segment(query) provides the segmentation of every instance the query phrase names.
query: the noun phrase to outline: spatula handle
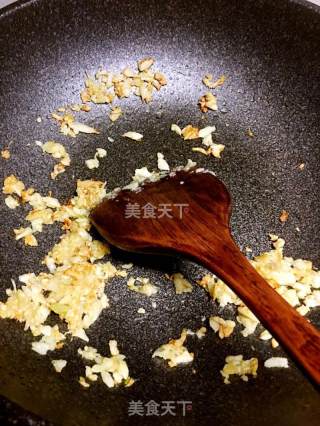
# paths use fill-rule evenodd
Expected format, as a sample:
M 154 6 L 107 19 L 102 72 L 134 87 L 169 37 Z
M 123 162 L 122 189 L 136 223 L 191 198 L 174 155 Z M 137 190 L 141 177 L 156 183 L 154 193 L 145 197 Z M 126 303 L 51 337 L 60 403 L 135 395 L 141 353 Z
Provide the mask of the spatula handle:
M 320 332 L 313 326 L 292 307 L 270 286 L 254 268 L 242 253 L 230 236 L 230 241 L 225 242 L 219 253 L 212 253 L 209 248 L 197 256 L 198 260 L 230 286 L 230 287 L 252 311 L 262 323 L 279 342 L 282 346 L 297 362 L 305 370 L 318 386 L 320 385 Z

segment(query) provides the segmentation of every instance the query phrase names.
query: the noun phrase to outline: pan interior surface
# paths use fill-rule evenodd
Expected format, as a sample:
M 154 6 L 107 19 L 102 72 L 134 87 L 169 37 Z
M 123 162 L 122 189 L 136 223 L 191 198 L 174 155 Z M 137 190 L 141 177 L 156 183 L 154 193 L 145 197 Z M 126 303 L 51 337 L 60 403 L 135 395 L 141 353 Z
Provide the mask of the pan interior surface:
M 157 152 L 162 152 L 172 168 L 183 164 L 190 158 L 200 166 L 212 170 L 224 181 L 233 197 L 232 231 L 241 248 L 251 247 L 255 255 L 269 249 L 268 233 L 272 232 L 286 239 L 285 253 L 290 257 L 311 259 L 319 268 L 320 189 L 320 108 L 319 104 L 320 84 L 320 10 L 301 2 L 277 1 L 168 1 L 37 0 L 18 3 L 4 10 L 0 16 L 1 130 L 0 148 L 10 145 L 12 158 L 0 165 L 0 181 L 12 173 L 44 194 L 51 190 L 59 200 L 66 201 L 75 194 L 76 179 L 106 180 L 108 190 L 128 183 L 136 168 L 146 166 L 151 170 L 157 167 Z M 176 338 L 184 327 L 194 330 L 202 326 L 202 317 L 213 315 L 233 316 L 233 308 L 222 311 L 198 285 L 191 294 L 177 295 L 163 273 L 180 272 L 193 283 L 204 275 L 204 269 L 186 260 L 140 257 L 114 251 L 112 262 L 134 262 L 134 275 L 147 277 L 160 288 L 154 299 L 157 308 L 152 308 L 150 300 L 129 292 L 121 279 L 115 279 L 106 287 L 110 305 L 88 331 L 91 345 L 104 354 L 109 339 L 115 339 L 126 356 L 130 371 L 136 382 L 132 387 L 110 390 L 99 382 L 86 391 L 77 382 L 84 368 L 76 352 L 80 342 L 75 339 L 61 350 L 58 357 L 68 359 L 68 366 L 61 375 L 55 374 L 50 361 L 56 354 L 43 357 L 30 350 L 31 334 L 23 332 L 23 325 L 7 320 L 0 320 L 0 393 L 27 409 L 56 424 L 71 425 L 180 424 L 261 425 L 294 426 L 318 424 L 320 414 L 318 393 L 297 368 L 290 364 L 290 369 L 264 369 L 261 363 L 257 378 L 245 383 L 238 379 L 226 386 L 220 374 L 226 356 L 243 354 L 245 359 L 255 356 L 262 360 L 275 356 L 285 356 L 280 348 L 275 350 L 255 336 L 243 338 L 238 330 L 232 337 L 222 340 L 211 334 L 200 340 L 193 338 L 188 346 L 195 355 L 193 365 L 170 369 L 162 362 L 150 359 L 153 351 L 171 338 Z M 94 107 L 85 120 L 102 131 L 98 136 L 85 135 L 72 140 L 62 135 L 49 114 L 60 106 L 78 102 L 86 73 L 93 74 L 101 65 L 111 70 L 121 70 L 147 55 L 156 59 L 155 67 L 168 76 L 168 85 L 156 94 L 149 106 L 134 98 L 123 101 L 125 116 L 112 125 L 107 117 L 108 110 L 104 105 Z M 12 230 L 20 226 L 24 218 L 22 210 L 8 210 L 1 199 L 0 210 L 0 297 L 4 301 L 5 291 L 20 274 L 43 270 L 41 260 L 59 238 L 59 227 L 51 227 L 39 235 L 39 247 L 31 249 L 15 241 Z M 227 145 L 220 161 L 191 152 L 191 145 L 179 139 L 170 129 L 171 123 L 217 126 L 217 142 Z M 54 182 L 48 176 L 52 165 L 35 144 L 35 140 L 46 141 L 50 139 L 63 142 L 70 153 L 73 165 Z M 191 408 L 184 417 L 180 408 L 175 415 L 130 417 L 127 412 L 131 401 L 151 402 L 190 401 Z M 206 90 L 201 81 L 206 73 L 228 76 L 226 83 L 218 92 L 219 112 L 208 114 L 204 121 L 197 105 L 198 99 Z M 92 158 L 97 147 L 105 147 L 108 156 L 94 172 L 85 167 L 85 159 Z M 140 132 L 145 136 L 141 144 L 119 137 L 126 131 Z M 284 225 L 279 222 L 279 213 L 284 209 L 290 212 L 290 220 Z M 319 324 L 319 316 L 314 311 L 309 318 Z M 137 310 L 145 307 L 147 314 L 139 317 Z M 254 129 L 254 139 L 246 136 L 248 129 Z M 303 172 L 297 167 L 305 162 Z

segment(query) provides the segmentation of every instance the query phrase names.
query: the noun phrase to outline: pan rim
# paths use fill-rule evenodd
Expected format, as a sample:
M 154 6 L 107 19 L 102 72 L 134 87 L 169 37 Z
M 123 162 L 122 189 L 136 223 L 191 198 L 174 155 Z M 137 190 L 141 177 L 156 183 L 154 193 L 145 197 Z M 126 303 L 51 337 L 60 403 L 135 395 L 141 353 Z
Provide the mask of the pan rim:
M 12 3 L 9 4 L 1 9 L 0 10 L 0 19 L 4 18 L 10 14 L 14 13 L 16 10 L 24 8 L 29 6 L 29 5 L 38 3 L 42 0 L 17 0 Z M 313 11 L 314 12 L 320 15 L 320 5 L 318 5 L 314 3 L 312 3 L 308 0 L 288 0 L 289 3 L 291 3 L 299 5 Z

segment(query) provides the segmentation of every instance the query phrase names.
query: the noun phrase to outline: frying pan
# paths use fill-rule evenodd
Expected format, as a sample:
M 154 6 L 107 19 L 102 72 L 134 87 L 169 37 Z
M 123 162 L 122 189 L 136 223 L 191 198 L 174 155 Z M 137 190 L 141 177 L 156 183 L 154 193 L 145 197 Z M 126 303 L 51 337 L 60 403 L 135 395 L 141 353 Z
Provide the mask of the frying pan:
M 190 157 L 201 166 L 214 170 L 227 185 L 233 197 L 232 229 L 241 249 L 249 245 L 256 254 L 269 248 L 267 234 L 273 231 L 286 239 L 286 255 L 311 259 L 319 266 L 320 109 L 319 105 L 320 37 L 320 9 L 301 1 L 221 1 L 177 1 L 36 0 L 18 2 L 3 10 L 0 17 L 1 75 L 1 148 L 10 144 L 11 161 L 1 161 L 0 180 L 13 172 L 42 193 L 50 191 L 64 202 L 74 195 L 76 180 L 90 178 L 106 180 L 109 189 L 128 183 L 136 168 L 146 166 L 150 169 L 156 168 L 156 152 L 162 152 L 172 167 L 182 164 Z M 84 367 L 76 352 L 81 342 L 74 338 L 57 356 L 68 360 L 68 365 L 60 375 L 53 371 L 50 361 L 56 354 L 43 357 L 30 350 L 32 336 L 14 321 L 0 320 L 0 394 L 57 425 L 124 425 L 128 424 L 205 425 L 317 425 L 320 416 L 319 396 L 316 390 L 291 362 L 289 370 L 259 368 L 258 377 L 246 383 L 235 379 L 231 385 L 224 385 L 219 372 L 227 355 L 258 356 L 260 364 L 270 356 L 285 356 L 280 349 L 271 350 L 269 345 L 253 336 L 243 339 L 238 330 L 231 338 L 221 341 L 211 333 L 202 340 L 190 339 L 189 348 L 196 353 L 193 365 L 170 369 L 162 362 L 150 359 L 154 349 L 180 333 L 183 327 L 198 329 L 202 317 L 222 312 L 198 286 L 192 293 L 178 296 L 164 278 L 164 273 L 179 271 L 194 282 L 206 272 L 191 262 L 177 259 L 145 258 L 113 251 L 113 263 L 135 261 L 134 274 L 149 277 L 160 289 L 155 299 L 158 308 L 151 308 L 149 299 L 128 291 L 123 281 L 116 279 L 105 288 L 111 303 L 88 332 L 90 344 L 105 354 L 107 341 L 114 337 L 127 358 L 131 376 L 137 379 L 133 387 L 110 390 L 100 382 L 86 390 L 76 382 Z M 101 65 L 113 70 L 120 70 L 146 55 L 156 58 L 156 67 L 168 76 L 168 85 L 157 94 L 149 106 L 134 98 L 121 103 L 126 115 L 113 126 L 108 119 L 106 106 L 96 106 L 86 117 L 86 122 L 101 129 L 101 135 L 65 138 L 48 115 L 58 106 L 78 102 L 85 72 L 92 73 Z M 59 226 L 48 227 L 39 237 L 39 248 L 30 249 L 15 241 L 11 231 L 23 221 L 23 210 L 8 211 L 2 202 L 0 206 L 0 295 L 2 301 L 11 279 L 23 273 L 42 270 L 41 260 L 60 236 Z M 204 89 L 200 80 L 208 71 L 215 76 L 228 75 L 227 83 L 218 92 L 220 111 L 209 115 L 205 123 L 217 125 L 217 141 L 227 145 L 222 160 L 214 160 L 191 152 L 190 146 L 180 141 L 170 130 L 170 123 L 204 125 L 196 103 Z M 128 416 L 129 401 L 192 401 L 192 409 L 185 414 L 146 417 Z M 72 159 L 72 166 L 54 182 L 47 177 L 53 163 L 39 151 L 33 141 L 59 140 L 66 145 Z M 107 158 L 94 173 L 85 167 L 84 160 L 92 157 L 97 147 L 107 148 Z M 128 129 L 144 133 L 144 142 L 140 144 L 119 137 Z M 282 208 L 290 212 L 290 218 L 284 226 L 277 218 Z M 319 314 L 314 310 L 308 318 L 319 325 Z M 138 307 L 145 307 L 147 315 L 142 318 L 137 313 Z M 252 140 L 245 135 L 248 128 L 253 129 L 255 136 Z M 229 307 L 222 314 L 233 315 L 234 309 Z M 303 162 L 307 165 L 303 172 L 296 167 Z

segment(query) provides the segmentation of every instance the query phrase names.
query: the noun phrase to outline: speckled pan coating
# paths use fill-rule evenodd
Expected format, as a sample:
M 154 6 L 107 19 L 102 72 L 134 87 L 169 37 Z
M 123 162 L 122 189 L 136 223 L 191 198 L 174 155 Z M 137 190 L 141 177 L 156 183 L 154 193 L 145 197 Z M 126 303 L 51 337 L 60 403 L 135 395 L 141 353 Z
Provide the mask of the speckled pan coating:
M 233 231 L 241 247 L 251 246 L 255 254 L 268 248 L 267 233 L 274 232 L 286 238 L 288 255 L 310 258 L 319 266 L 320 110 L 320 9 L 288 0 L 260 1 L 166 1 L 44 0 L 19 3 L 4 10 L 0 16 L 1 133 L 0 147 L 11 143 L 12 160 L 0 163 L 0 182 L 9 173 L 16 173 L 28 184 L 66 200 L 74 194 L 76 178 L 98 178 L 107 180 L 109 189 L 128 182 L 136 167 L 156 168 L 156 153 L 161 151 L 172 166 L 183 164 L 189 158 L 214 171 L 224 180 L 233 196 Z M 78 375 L 83 373 L 83 364 L 76 356 L 77 341 L 62 350 L 61 357 L 71 359 L 61 375 L 55 374 L 47 357 L 38 356 L 30 351 L 31 338 L 17 323 L 0 321 L 0 392 L 24 407 L 58 424 L 71 425 L 99 425 L 152 424 L 181 425 L 316 425 L 319 418 L 319 396 L 298 370 L 263 370 L 262 361 L 273 354 L 281 354 L 280 350 L 270 351 L 268 345 L 254 338 L 243 339 L 237 331 L 233 337 L 222 342 L 211 333 L 201 341 L 192 341 L 190 346 L 196 353 L 194 366 L 168 370 L 163 363 L 151 360 L 151 352 L 162 343 L 179 334 L 183 326 L 195 329 L 201 325 L 201 317 L 219 311 L 199 287 L 183 297 L 175 295 L 171 285 L 163 277 L 163 272 L 181 271 L 190 279 L 198 279 L 204 270 L 187 261 L 136 258 L 135 273 L 150 277 L 161 289 L 156 297 L 157 308 L 152 309 L 150 300 L 129 292 L 121 281 L 114 281 L 107 289 L 112 307 L 104 312 L 89 332 L 92 345 L 106 354 L 106 341 L 116 337 L 122 352 L 126 354 L 131 373 L 138 380 L 132 388 L 110 391 L 100 383 L 85 391 L 77 382 Z M 86 121 L 102 130 L 98 137 L 81 136 L 74 140 L 63 138 L 47 115 L 56 107 L 71 102 L 77 102 L 85 71 L 94 71 L 100 64 L 112 69 L 121 69 L 145 55 L 156 57 L 156 67 L 169 77 L 169 85 L 158 93 L 150 106 L 142 105 L 137 98 L 124 102 L 125 117 L 112 126 L 106 118 L 108 107 L 102 106 L 85 115 Z M 58 227 L 48 228 L 39 238 L 39 249 L 27 249 L 13 240 L 12 229 L 22 221 L 23 211 L 9 211 L 0 203 L 0 261 L 1 299 L 12 278 L 22 273 L 40 269 L 40 260 L 59 235 Z M 209 159 L 191 152 L 191 143 L 185 143 L 169 130 L 172 122 L 182 126 L 190 122 L 201 125 L 213 124 L 217 126 L 217 140 L 226 145 L 222 160 Z M 128 400 L 192 400 L 194 409 L 184 417 L 176 416 L 130 418 L 127 414 Z M 219 373 L 227 354 L 258 355 L 261 365 L 257 379 L 225 386 Z M 47 177 L 53 163 L 34 144 L 35 140 L 47 141 L 50 137 L 68 144 L 73 166 L 54 183 Z M 221 112 L 208 115 L 208 121 L 203 121 L 196 105 L 198 97 L 205 92 L 200 79 L 209 71 L 216 77 L 226 73 L 228 82 L 217 92 Z M 84 160 L 93 156 L 97 146 L 106 148 L 108 154 L 97 171 L 90 171 L 84 167 Z M 128 129 L 144 133 L 144 142 L 140 144 L 119 137 Z M 281 209 L 289 210 L 290 218 L 284 226 L 278 222 Z M 113 258 L 131 260 L 132 256 L 115 253 Z M 143 317 L 135 312 L 142 306 L 148 313 Z M 252 140 L 245 135 L 249 127 L 255 132 Z M 296 167 L 303 161 L 306 165 L 303 172 Z M 36 123 L 37 116 L 44 118 L 41 124 Z M 116 141 L 106 141 L 111 135 Z

